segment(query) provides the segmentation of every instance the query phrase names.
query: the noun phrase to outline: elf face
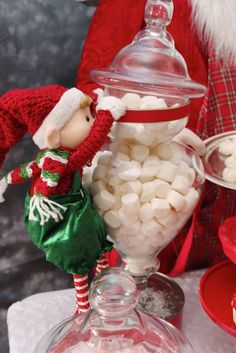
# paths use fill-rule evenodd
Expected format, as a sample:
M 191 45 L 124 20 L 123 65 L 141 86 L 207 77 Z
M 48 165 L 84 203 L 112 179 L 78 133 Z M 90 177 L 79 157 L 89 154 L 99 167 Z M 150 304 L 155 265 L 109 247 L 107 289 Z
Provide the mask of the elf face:
M 80 108 L 75 111 L 65 125 L 60 130 L 54 129 L 47 130 L 45 138 L 48 148 L 57 148 L 61 146 L 72 149 L 76 149 L 87 137 L 94 123 L 94 119 L 90 111 L 89 107 L 84 108 Z

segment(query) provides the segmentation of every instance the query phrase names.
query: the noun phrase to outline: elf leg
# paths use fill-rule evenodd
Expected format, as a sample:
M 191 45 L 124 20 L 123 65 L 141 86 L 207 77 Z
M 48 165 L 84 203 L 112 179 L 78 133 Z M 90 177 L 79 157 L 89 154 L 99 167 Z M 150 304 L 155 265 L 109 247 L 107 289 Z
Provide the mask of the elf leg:
M 76 299 L 77 309 L 76 313 L 78 314 L 86 313 L 90 308 L 89 298 L 88 296 L 89 292 L 88 279 L 88 275 L 86 274 L 84 275 L 73 275 L 75 289 L 76 291 Z
M 109 265 L 104 255 L 103 255 L 97 260 L 97 264 L 95 272 L 95 276 L 96 276 L 103 270 L 109 267 Z

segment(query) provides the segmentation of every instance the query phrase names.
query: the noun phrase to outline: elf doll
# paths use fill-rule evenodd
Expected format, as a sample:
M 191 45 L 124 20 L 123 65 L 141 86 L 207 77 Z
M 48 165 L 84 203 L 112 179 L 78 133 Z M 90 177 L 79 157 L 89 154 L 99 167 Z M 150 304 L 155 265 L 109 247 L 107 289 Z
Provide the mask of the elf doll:
M 61 86 L 53 85 L 35 89 L 13 90 L 0 98 L 0 132 L 1 142 L 0 155 L 3 160 L 7 150 L 19 141 L 27 130 L 33 136 L 33 140 L 40 150 L 35 160 L 31 162 L 23 164 L 6 175 L 0 182 L 0 202 L 4 201 L 3 194 L 9 184 L 20 183 L 32 177 L 32 183 L 25 201 L 24 217 L 27 229 L 34 243 L 44 251 L 47 260 L 66 272 L 73 274 L 76 291 L 78 312 L 85 312 L 89 309 L 88 292 L 88 272 L 96 265 L 96 273 L 107 266 L 103 253 L 111 248 L 111 244 L 106 240 L 107 233 L 104 221 L 92 206 L 88 194 L 81 184 L 82 168 L 91 161 L 96 153 L 103 145 L 114 120 L 118 120 L 125 112 L 124 104 L 118 99 L 114 97 L 101 98 L 96 107 L 96 116 L 92 114 L 91 109 L 92 99 L 76 88 L 66 89 Z

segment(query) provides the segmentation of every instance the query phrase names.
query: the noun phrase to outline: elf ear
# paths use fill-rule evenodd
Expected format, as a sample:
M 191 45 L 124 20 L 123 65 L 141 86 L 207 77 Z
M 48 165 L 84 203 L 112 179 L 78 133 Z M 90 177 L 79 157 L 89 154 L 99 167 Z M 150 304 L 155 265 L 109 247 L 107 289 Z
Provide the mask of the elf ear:
M 48 148 L 56 148 L 60 147 L 60 130 L 53 128 L 48 128 L 45 133 L 44 140 L 45 138 L 45 142 Z

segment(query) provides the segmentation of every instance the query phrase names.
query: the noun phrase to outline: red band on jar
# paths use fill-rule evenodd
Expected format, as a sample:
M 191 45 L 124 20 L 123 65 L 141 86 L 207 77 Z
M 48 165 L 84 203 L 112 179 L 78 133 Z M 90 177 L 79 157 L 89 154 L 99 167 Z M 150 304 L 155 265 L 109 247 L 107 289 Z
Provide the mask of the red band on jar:
M 167 109 L 159 110 L 127 110 L 125 115 L 121 117 L 118 121 L 118 122 L 125 123 L 123 122 L 130 123 L 155 123 L 169 121 L 173 121 L 177 120 L 182 119 L 189 116 L 191 111 L 191 107 L 190 103 L 186 103 L 188 104 L 177 107 Z

